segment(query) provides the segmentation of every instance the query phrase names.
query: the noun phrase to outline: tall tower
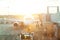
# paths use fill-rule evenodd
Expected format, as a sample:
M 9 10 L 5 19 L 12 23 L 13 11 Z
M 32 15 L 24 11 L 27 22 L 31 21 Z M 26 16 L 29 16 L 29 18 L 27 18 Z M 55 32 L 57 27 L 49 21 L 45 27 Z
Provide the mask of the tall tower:
M 51 21 L 51 16 L 50 18 L 51 15 L 49 13 L 49 5 L 47 8 L 46 20 L 47 21 Z
M 59 13 L 59 6 L 57 6 L 57 13 Z

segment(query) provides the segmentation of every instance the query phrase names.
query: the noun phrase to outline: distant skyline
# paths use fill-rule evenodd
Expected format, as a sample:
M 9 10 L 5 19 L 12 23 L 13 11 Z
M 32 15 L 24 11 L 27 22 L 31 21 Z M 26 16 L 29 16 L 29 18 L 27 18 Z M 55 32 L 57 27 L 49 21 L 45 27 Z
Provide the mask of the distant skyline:
M 60 0 L 0 0 L 0 15 L 15 15 L 18 14 L 16 15 L 22 14 L 26 14 L 24 15 L 35 13 L 46 13 L 47 11 L 47 6 L 60 6 Z M 53 12 L 53 11 L 52 10 L 52 12 Z

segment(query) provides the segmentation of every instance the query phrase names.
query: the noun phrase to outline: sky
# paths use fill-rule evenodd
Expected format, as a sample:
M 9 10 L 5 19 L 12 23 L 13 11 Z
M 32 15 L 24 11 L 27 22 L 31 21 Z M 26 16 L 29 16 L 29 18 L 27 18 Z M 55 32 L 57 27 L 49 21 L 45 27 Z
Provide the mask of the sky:
M 47 13 L 47 6 L 60 6 L 59 3 L 60 5 L 60 0 L 0 0 L 0 15 L 14 15 L 19 14 L 17 15 L 24 14 L 25 15 L 30 14 L 34 14 L 43 13 Z M 53 11 L 49 11 L 52 12 L 56 12 L 56 8 L 53 8 Z M 52 8 L 51 7 L 51 9 L 52 9 Z

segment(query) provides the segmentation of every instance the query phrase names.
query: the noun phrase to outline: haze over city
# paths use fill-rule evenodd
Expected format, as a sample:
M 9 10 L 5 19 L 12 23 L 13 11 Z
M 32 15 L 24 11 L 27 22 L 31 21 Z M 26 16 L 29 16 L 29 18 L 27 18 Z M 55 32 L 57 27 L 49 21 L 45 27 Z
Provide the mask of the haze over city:
M 18 14 L 22 15 L 21 14 L 27 15 L 26 14 L 28 15 L 31 14 L 35 14 L 38 13 L 36 14 L 43 13 L 47 13 L 47 6 L 60 6 L 59 3 L 60 5 L 60 0 L 0 0 L 0 15 L 17 15 L 15 14 L 20 15 Z M 55 11 L 56 13 L 56 10 Z M 53 11 L 52 10 L 52 12 L 53 12 Z

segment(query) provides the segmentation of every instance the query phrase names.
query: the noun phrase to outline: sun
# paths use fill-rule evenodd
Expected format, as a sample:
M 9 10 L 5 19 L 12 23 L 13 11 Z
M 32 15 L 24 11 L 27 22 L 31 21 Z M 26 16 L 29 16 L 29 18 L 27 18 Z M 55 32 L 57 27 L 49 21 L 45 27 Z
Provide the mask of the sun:
M 59 2 L 55 1 L 57 2 L 50 0 L 10 0 L 6 1 L 8 0 L 2 0 L 4 1 L 0 1 L 0 11 L 1 15 L 8 15 L 6 14 L 11 15 L 17 15 L 15 14 L 22 15 L 20 14 L 25 15 L 29 14 L 33 14 L 37 13 L 35 14 L 42 13 L 48 13 L 46 12 L 47 10 L 46 11 L 47 6 L 52 6 L 57 5 L 55 6 L 59 5 L 60 1 Z

